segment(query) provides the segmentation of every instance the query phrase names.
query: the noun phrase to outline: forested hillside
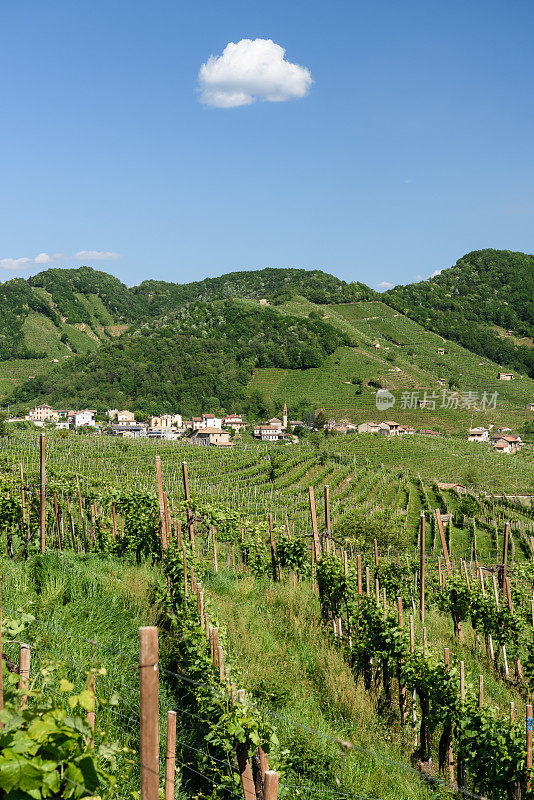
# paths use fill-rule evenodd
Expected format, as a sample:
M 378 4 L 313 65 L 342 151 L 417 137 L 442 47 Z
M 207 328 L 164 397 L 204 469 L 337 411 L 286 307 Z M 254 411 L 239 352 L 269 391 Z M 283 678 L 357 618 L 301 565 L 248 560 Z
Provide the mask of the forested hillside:
M 228 300 L 217 304 L 194 303 L 155 323 L 148 323 L 90 354 L 72 359 L 52 372 L 29 381 L 15 393 L 14 400 L 24 402 L 38 397 L 49 402 L 74 407 L 90 405 L 99 408 L 128 405 L 141 415 L 180 409 L 184 415 L 198 413 L 207 407 L 213 410 L 243 408 L 247 385 L 256 367 L 275 367 L 300 370 L 318 366 L 340 346 L 350 341 L 347 335 L 319 319 L 300 319 L 258 306 L 253 308 L 237 301 Z
M 384 300 L 425 327 L 501 364 L 505 364 L 534 377 L 534 349 L 531 344 L 534 333 L 534 256 L 516 252 L 488 249 L 469 253 L 459 260 L 455 266 L 426 281 L 394 288 L 383 295 Z

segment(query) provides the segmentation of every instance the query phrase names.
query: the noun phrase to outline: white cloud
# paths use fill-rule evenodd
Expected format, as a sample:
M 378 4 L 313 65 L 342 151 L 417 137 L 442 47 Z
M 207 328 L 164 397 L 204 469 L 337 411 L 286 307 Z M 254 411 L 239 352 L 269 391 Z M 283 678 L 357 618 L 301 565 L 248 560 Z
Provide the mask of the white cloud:
M 122 256 L 118 253 L 107 251 L 86 250 L 77 252 L 74 256 L 68 257 L 61 253 L 56 253 L 52 256 L 43 251 L 33 258 L 26 257 L 14 258 L 7 257 L 0 260 L 0 269 L 11 270 L 29 269 L 33 266 L 41 266 L 54 263 L 65 260 L 84 260 L 88 261 L 93 260 L 100 261 L 120 259 Z
M 86 250 L 82 250 L 74 254 L 73 258 L 78 260 L 83 259 L 102 261 L 107 260 L 116 260 L 121 258 L 121 254 L 113 252 L 107 251 Z
M 392 288 L 395 285 L 392 283 L 387 281 L 383 281 L 378 284 L 377 283 L 377 288 L 384 289 Z
M 0 269 L 13 270 L 23 269 L 27 269 L 33 263 L 34 263 L 32 259 L 24 257 L 15 259 L 11 258 L 6 258 L 0 259 Z
M 228 108 L 252 104 L 257 101 L 279 102 L 302 97 L 307 94 L 313 81 L 309 69 L 285 60 L 285 49 L 269 39 L 243 39 L 236 43 L 230 42 L 220 56 L 211 55 L 206 63 L 202 65 L 199 73 L 200 95 L 201 102 L 207 105 L 222 108 Z

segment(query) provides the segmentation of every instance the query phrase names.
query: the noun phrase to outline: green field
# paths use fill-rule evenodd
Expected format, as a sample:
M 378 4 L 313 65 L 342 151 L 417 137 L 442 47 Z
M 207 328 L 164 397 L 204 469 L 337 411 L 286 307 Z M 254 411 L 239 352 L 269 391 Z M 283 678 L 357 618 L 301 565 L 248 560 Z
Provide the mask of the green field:
M 278 404 L 294 404 L 304 400 L 324 410 L 327 415 L 359 422 L 368 419 L 379 421 L 392 418 L 402 423 L 410 423 L 419 428 L 435 428 L 450 432 L 466 432 L 471 425 L 507 425 L 515 429 L 532 419 L 532 412 L 526 412 L 526 405 L 534 396 L 534 381 L 515 373 L 512 382 L 500 381 L 497 376 L 502 367 L 434 334 L 383 303 L 376 301 L 324 306 L 317 306 L 303 298 L 296 298 L 277 309 L 281 312 L 307 316 L 313 311 L 322 313 L 324 319 L 347 333 L 356 346 L 340 348 L 318 368 L 300 371 L 292 370 L 257 369 L 249 386 L 249 392 L 258 391 Z M 375 403 L 376 388 L 368 385 L 370 380 L 391 391 L 396 399 L 395 407 L 383 412 L 377 411 Z M 411 408 L 413 392 L 416 400 L 423 399 L 426 391 L 436 408 Z M 457 392 L 460 402 L 458 407 L 445 407 L 450 391 Z M 495 408 L 483 409 L 483 394 L 489 399 L 497 391 Z M 469 392 L 477 397 L 466 407 L 462 407 L 462 398 Z M 360 393 L 352 383 L 356 378 L 364 382 Z M 437 348 L 444 348 L 446 354 L 438 355 Z M 449 380 L 455 385 L 449 391 Z

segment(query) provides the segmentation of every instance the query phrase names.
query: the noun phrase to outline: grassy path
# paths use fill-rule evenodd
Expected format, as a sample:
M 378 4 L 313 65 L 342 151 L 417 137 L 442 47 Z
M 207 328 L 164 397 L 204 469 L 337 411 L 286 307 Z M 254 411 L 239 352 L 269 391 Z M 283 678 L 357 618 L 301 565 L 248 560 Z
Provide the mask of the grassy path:
M 353 750 L 347 751 L 331 740 L 339 738 L 380 756 L 409 765 L 397 724 L 392 720 L 387 725 L 379 720 L 373 700 L 365 692 L 361 683 L 355 680 L 341 653 L 331 645 L 320 624 L 318 603 L 307 584 L 299 585 L 296 590 L 285 585 L 264 587 L 249 577 L 239 579 L 225 572 L 209 578 L 209 595 L 227 632 L 234 673 L 240 674 L 241 685 L 267 710 L 276 726 L 282 746 L 288 750 L 289 770 L 281 782 L 292 789 L 287 796 L 310 798 L 323 797 L 377 798 L 391 800 L 426 798 L 431 793 L 414 774 L 380 758 Z

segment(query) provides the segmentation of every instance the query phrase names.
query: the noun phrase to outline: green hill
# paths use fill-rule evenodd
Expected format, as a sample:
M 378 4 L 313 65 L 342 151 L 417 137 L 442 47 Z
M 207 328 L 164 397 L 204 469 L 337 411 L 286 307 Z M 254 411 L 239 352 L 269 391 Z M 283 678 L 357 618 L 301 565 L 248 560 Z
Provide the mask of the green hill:
M 328 416 L 353 420 L 393 418 L 422 427 L 464 431 L 471 424 L 506 424 L 516 429 L 532 417 L 525 404 L 534 401 L 534 381 L 528 376 L 533 337 L 531 284 L 534 256 L 496 251 L 470 253 L 436 278 L 379 295 L 362 284 L 348 284 L 320 271 L 271 269 L 234 273 L 186 285 L 149 281 L 130 289 L 110 275 L 85 268 L 78 270 L 48 270 L 26 281 L 19 279 L 0 285 L 9 314 L 1 320 L 0 393 L 20 405 L 46 399 L 54 403 L 100 407 L 127 405 L 140 413 L 180 409 L 186 416 L 210 405 L 228 411 L 239 407 L 252 416 L 274 412 L 285 399 L 295 417 L 311 407 L 323 409 Z M 378 412 L 375 401 L 378 388 L 390 389 L 396 400 L 390 411 Z M 515 376 L 509 383 L 497 379 L 504 367 Z M 272 308 L 259 304 L 264 297 Z
M 115 342 L 102 346 L 93 353 L 73 359 L 52 372 L 31 379 L 15 392 L 13 399 L 19 402 L 32 402 L 35 398 L 72 407 L 91 405 L 98 409 L 127 405 L 141 415 L 178 409 L 185 415 L 197 414 L 208 405 L 213 411 L 243 407 L 248 383 L 255 367 L 280 368 L 303 370 L 319 367 L 328 355 L 350 340 L 345 334 L 319 319 L 303 319 L 258 306 L 254 309 L 239 301 L 228 300 L 217 303 L 194 303 L 158 320 L 131 329 Z
M 534 256 L 516 252 L 489 249 L 469 253 L 459 260 L 455 266 L 428 280 L 406 286 L 398 286 L 383 295 L 385 301 L 421 324 L 481 355 L 534 377 L 534 349 L 531 344 L 534 337 Z

